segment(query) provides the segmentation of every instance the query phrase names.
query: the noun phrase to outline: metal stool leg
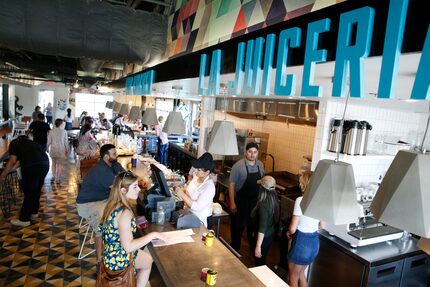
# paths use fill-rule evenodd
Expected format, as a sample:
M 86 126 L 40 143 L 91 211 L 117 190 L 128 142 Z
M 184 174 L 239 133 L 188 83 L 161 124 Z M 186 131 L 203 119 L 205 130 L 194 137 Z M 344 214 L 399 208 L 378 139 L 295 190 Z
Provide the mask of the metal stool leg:
M 80 251 L 78 257 L 78 259 L 82 259 L 95 252 L 96 250 L 94 249 L 85 254 L 82 254 L 86 241 L 89 231 L 91 227 L 88 222 L 86 232 L 83 240 L 81 246 Z M 91 243 L 93 236 L 94 230 L 91 230 L 91 234 L 90 243 Z

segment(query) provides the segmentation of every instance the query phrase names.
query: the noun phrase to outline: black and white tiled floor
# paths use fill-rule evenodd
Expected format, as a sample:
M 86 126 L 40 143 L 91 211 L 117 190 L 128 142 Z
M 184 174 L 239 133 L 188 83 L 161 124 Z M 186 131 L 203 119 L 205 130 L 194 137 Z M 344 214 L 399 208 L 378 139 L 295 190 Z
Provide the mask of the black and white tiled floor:
M 96 259 L 94 253 L 83 259 L 78 259 L 81 241 L 83 240 L 85 229 L 79 230 L 80 218 L 76 209 L 77 181 L 74 163 L 70 162 L 64 166 L 61 183 L 50 184 L 51 174 L 46 177 L 41 197 L 41 205 L 39 215 L 39 219 L 31 221 L 31 225 L 27 227 L 15 227 L 10 224 L 10 218 L 17 218 L 23 195 L 18 191 L 18 203 L 12 207 L 11 217 L 5 217 L 0 212 L 0 286 L 95 286 L 96 272 Z M 93 248 L 93 245 L 87 244 L 88 248 Z

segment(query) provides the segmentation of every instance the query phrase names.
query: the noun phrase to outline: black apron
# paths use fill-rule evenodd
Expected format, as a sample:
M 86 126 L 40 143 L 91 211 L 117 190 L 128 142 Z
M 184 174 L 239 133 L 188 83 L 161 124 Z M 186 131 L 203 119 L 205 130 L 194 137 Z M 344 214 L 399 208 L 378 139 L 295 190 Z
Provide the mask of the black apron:
M 245 161 L 245 165 L 247 173 L 247 177 L 244 184 L 240 190 L 236 194 L 235 200 L 237 207 L 237 215 L 239 222 L 245 225 L 252 225 L 251 213 L 257 202 L 259 190 L 259 186 L 256 182 L 261 179 L 261 175 L 259 165 L 257 163 L 257 172 L 250 173 Z

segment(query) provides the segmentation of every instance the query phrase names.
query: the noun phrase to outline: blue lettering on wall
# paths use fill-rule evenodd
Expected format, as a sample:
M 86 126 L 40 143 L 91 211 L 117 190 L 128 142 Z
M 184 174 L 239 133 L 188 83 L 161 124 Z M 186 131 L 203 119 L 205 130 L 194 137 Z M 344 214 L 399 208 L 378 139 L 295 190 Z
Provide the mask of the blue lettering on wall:
M 326 18 L 315 22 L 309 23 L 308 27 L 306 45 L 302 85 L 302 90 L 301 92 L 303 96 L 318 97 L 322 97 L 323 93 L 323 88 L 319 86 L 312 85 L 313 83 L 315 68 L 315 63 L 321 62 L 325 62 L 327 59 L 327 50 L 324 49 L 318 50 L 318 44 L 319 34 L 325 32 L 329 31 L 330 27 L 330 19 Z
M 236 62 L 235 83 L 236 83 L 235 90 L 235 95 L 240 95 L 242 92 L 244 72 L 243 73 L 244 62 L 244 58 L 246 45 L 244 42 L 240 42 L 238 45 L 237 57 Z
M 212 55 L 210 72 L 209 81 L 209 86 L 208 91 L 209 95 L 219 95 L 220 84 L 221 66 L 222 51 L 219 49 L 213 51 Z
M 378 93 L 378 98 L 394 98 L 397 78 L 398 74 L 398 67 L 402 44 L 405 25 L 408 4 L 408 0 L 391 0 L 390 3 L 385 35 L 384 48 L 382 58 L 382 63 L 380 75 L 380 79 Z
M 429 78 L 430 70 L 430 25 L 427 32 L 425 41 L 421 56 L 420 62 L 418 68 L 415 80 L 412 91 L 411 99 L 422 100 L 430 100 L 430 93 L 429 89 L 430 85 L 430 76 Z
M 243 90 L 241 94 L 248 94 L 251 89 L 252 81 L 252 64 L 254 48 L 254 40 L 248 40 L 246 46 L 246 56 L 245 65 L 244 82 L 244 86 Z
M 276 68 L 275 89 L 274 94 L 281 96 L 294 96 L 296 89 L 296 75 L 292 74 L 288 75 L 286 73 L 286 67 L 288 56 L 289 48 L 295 48 L 300 46 L 301 32 L 300 28 L 295 27 L 289 29 L 283 30 L 280 35 L 278 46 L 277 63 Z
M 269 96 L 270 94 L 271 77 L 273 66 L 273 62 L 275 46 L 276 37 L 275 34 L 269 34 L 266 38 L 265 52 L 264 61 L 263 72 L 262 89 L 261 93 L 265 96 Z
M 203 54 L 201 55 L 200 66 L 199 76 L 198 87 L 198 93 L 203 96 L 205 96 L 207 90 L 204 85 L 204 80 L 207 73 L 206 74 L 207 68 L 207 54 Z
M 127 78 L 126 79 L 126 95 L 133 95 L 133 79 L 134 81 L 133 77 L 129 77 Z
M 336 56 L 334 78 L 332 96 L 337 97 L 345 97 L 345 87 L 348 64 L 350 69 L 350 93 L 352 97 L 363 97 L 365 93 L 363 72 L 364 68 L 363 62 L 365 57 L 369 55 L 371 42 L 374 18 L 374 9 L 370 7 L 365 7 L 341 14 L 340 19 Z M 353 46 L 352 38 L 354 26 L 357 29 L 355 43 Z

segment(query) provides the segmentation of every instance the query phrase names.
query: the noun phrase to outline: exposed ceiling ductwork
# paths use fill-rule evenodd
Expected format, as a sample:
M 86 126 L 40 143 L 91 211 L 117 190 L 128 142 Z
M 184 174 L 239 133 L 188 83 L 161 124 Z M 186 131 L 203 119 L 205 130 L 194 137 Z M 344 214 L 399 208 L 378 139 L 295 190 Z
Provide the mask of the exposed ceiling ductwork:
M 95 0 L 0 0 L 0 48 L 21 52 L 21 70 L 24 62 L 33 60 L 22 57 L 22 53 L 29 52 L 44 55 L 73 58 L 78 60 L 76 68 L 85 72 L 99 74 L 113 66 L 117 69 L 125 63 L 137 63 L 143 66 L 151 66 L 160 62 L 164 55 L 167 39 L 167 18 L 162 15 L 139 10 L 130 9 L 125 6 L 115 5 Z

